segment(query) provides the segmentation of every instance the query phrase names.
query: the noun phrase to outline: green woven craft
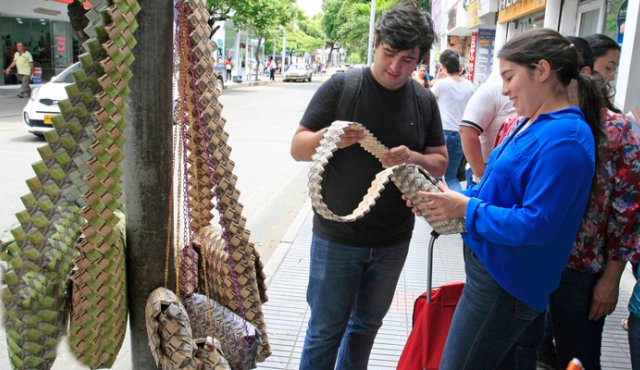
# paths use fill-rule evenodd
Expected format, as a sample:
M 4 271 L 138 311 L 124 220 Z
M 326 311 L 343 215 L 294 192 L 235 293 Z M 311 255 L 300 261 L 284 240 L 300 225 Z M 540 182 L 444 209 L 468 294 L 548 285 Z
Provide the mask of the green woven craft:
M 83 178 L 89 190 L 82 196 L 86 205 L 82 210 L 82 216 L 88 221 L 82 229 L 83 239 L 78 248 L 80 255 L 75 261 L 77 270 L 73 276 L 73 296 L 69 343 L 78 360 L 92 368 L 109 367 L 113 364 L 124 338 L 127 317 L 125 259 L 124 217 L 119 211 L 122 207 L 121 162 L 124 158 L 122 147 L 125 141 L 123 131 L 126 125 L 123 114 L 127 108 L 124 98 L 129 95 L 128 82 L 131 78 L 130 65 L 135 61 L 131 51 L 136 43 L 133 33 L 137 28 L 135 14 L 140 10 L 135 0 L 110 1 L 99 11 L 105 24 L 97 24 L 95 28 L 96 37 L 85 44 L 91 58 L 86 59 L 87 69 L 96 73 L 87 78 L 94 95 L 84 97 L 88 111 L 95 123 L 91 128 L 94 140 L 88 149 L 91 156 L 86 163 L 89 173 Z
M 94 15 L 97 10 L 95 37 L 84 45 L 88 52 L 80 57 L 82 69 L 74 74 L 75 83 L 67 87 L 69 99 L 60 103 L 61 115 L 52 118 L 54 129 L 44 133 L 48 144 L 38 150 L 43 160 L 32 165 L 37 176 L 27 181 L 31 193 L 21 198 L 26 209 L 16 215 L 21 225 L 12 230 L 14 241 L 6 241 L 0 257 L 7 262 L 2 294 L 10 362 L 17 369 L 48 369 L 54 360 L 58 337 L 66 330 L 65 291 L 75 252 L 73 248 L 82 232 L 84 239 L 77 247 L 80 254 L 76 257 L 75 290 L 70 343 L 79 360 L 93 368 L 107 366 L 113 362 L 124 337 L 127 316 L 124 260 L 124 216 L 120 213 L 122 192 L 120 163 L 123 159 L 124 99 L 130 93 L 127 84 L 131 77 L 129 67 L 134 60 L 131 50 L 137 43 L 132 35 L 136 28 L 135 14 L 140 10 L 136 0 L 92 2 Z
M 5 285 L 2 289 L 2 301 L 4 308 L 4 324 L 6 329 L 10 363 L 14 369 L 49 369 L 56 357 L 56 349 L 60 336 L 64 334 L 67 320 L 66 300 L 67 282 L 72 268 L 73 248 L 80 234 L 80 228 L 84 221 L 80 216 L 80 209 L 72 205 L 62 205 L 57 208 L 60 216 L 51 225 L 54 232 L 47 240 L 41 254 L 34 246 L 22 251 L 12 237 L 7 232 L 1 238 L 0 258 L 7 262 L 3 277 Z

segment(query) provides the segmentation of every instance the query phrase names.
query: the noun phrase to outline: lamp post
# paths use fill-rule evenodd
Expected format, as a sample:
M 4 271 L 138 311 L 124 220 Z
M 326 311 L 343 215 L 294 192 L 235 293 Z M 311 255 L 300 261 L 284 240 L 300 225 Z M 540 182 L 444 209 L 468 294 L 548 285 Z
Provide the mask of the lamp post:
M 285 64 L 286 58 L 286 28 L 283 28 L 283 41 L 282 52 L 281 71 L 281 75 L 284 76 L 285 68 L 284 69 L 286 62 Z
M 369 32 L 368 41 L 368 46 L 367 65 L 371 65 L 372 61 L 373 47 L 374 39 L 373 41 L 374 33 L 375 18 L 376 8 L 376 0 L 371 0 L 371 4 Z

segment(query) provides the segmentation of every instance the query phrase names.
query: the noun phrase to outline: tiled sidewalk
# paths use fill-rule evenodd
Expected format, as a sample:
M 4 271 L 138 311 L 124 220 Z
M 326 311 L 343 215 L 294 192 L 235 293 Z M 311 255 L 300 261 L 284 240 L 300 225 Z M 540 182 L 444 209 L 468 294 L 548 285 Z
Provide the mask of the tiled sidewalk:
M 284 248 L 288 250 L 280 264 L 269 276 L 269 301 L 264 306 L 265 316 L 274 353 L 263 363 L 259 364 L 258 369 L 298 369 L 309 312 L 305 298 L 309 264 L 309 249 L 311 237 L 312 214 L 307 204 L 302 213 L 304 219 L 298 231 Z M 427 250 L 430 228 L 424 221 L 418 219 L 408 258 L 401 276 L 394 301 L 374 344 L 368 369 L 395 369 L 400 355 L 411 328 L 411 321 L 414 298 L 426 289 L 426 272 Z M 606 321 L 602 351 L 603 370 L 630 369 L 628 345 L 625 331 L 621 330 L 620 321 L 629 314 L 626 307 L 631 289 L 623 283 L 617 309 Z M 436 287 L 448 282 L 464 280 L 461 237 L 457 236 L 442 236 L 437 240 L 434 251 L 433 286 Z

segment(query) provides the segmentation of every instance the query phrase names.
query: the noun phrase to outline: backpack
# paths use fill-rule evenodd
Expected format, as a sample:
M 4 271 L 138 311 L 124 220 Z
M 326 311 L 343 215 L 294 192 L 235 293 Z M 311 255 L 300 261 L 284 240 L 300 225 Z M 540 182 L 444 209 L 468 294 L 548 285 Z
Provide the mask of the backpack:
M 359 95 L 362 84 L 364 69 L 362 68 L 354 68 L 346 70 L 345 74 L 345 79 L 337 105 L 336 110 L 336 119 L 343 120 L 352 120 L 354 112 L 356 100 Z M 419 114 L 422 115 L 430 109 L 431 102 L 429 98 L 429 93 L 427 89 L 421 86 L 418 82 L 411 78 L 409 83 L 413 85 L 418 101 Z

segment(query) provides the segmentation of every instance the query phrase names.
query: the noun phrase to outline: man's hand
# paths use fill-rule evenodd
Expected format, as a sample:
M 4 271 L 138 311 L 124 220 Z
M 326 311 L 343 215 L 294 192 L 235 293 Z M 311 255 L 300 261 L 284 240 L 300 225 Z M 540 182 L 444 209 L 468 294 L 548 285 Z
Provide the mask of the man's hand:
M 451 191 L 444 183 L 440 182 L 437 186 L 443 193 L 431 193 L 423 191 L 418 191 L 417 195 L 422 200 L 418 204 L 414 204 L 403 196 L 409 206 L 416 215 L 422 216 L 424 212 L 429 214 L 436 220 L 446 220 L 460 218 L 466 216 L 466 209 L 469 198 L 462 194 L 455 191 Z
M 380 161 L 385 169 L 399 164 L 407 164 L 411 163 L 412 151 L 407 147 L 403 145 L 391 149 L 382 155 Z
M 350 128 L 346 128 L 337 145 L 338 149 L 342 149 L 357 143 L 362 140 L 365 136 L 364 131 Z

